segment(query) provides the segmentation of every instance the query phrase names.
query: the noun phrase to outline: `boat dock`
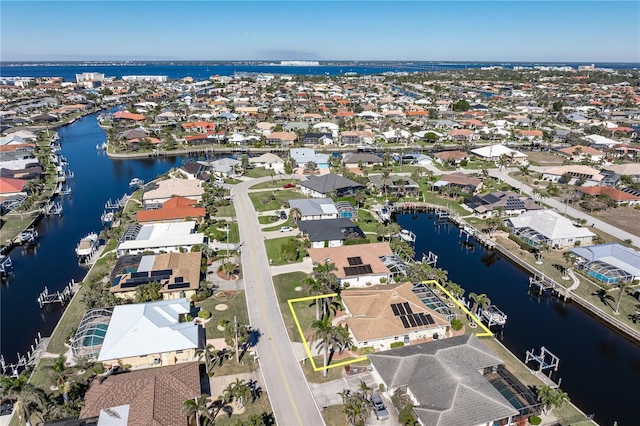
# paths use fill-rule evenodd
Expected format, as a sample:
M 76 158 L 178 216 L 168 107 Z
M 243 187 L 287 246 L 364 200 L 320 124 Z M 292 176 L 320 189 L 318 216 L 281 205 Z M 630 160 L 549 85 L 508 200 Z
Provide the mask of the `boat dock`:
M 43 291 L 40 294 L 37 299 L 37 301 L 41 309 L 48 304 L 56 303 L 60 303 L 64 306 L 68 300 L 70 300 L 73 294 L 75 283 L 73 279 L 62 291 L 57 291 L 54 293 L 49 293 L 48 288 L 45 286 Z
M 0 355 L 0 375 L 15 378 L 19 377 L 22 372 L 37 365 L 40 358 L 45 351 L 49 340 L 49 338 L 43 338 L 39 332 L 37 336 L 34 340 L 34 344 L 30 345 L 30 349 L 24 356 L 17 352 L 17 361 L 14 363 L 7 363 L 3 355 Z

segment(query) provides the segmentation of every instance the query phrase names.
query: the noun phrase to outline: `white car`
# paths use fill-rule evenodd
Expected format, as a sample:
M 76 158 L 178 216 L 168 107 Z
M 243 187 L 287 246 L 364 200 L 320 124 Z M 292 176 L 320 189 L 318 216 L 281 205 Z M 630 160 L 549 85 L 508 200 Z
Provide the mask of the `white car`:
M 292 227 L 288 226 L 284 226 L 280 228 L 280 232 L 285 232 L 292 231 L 293 229 Z

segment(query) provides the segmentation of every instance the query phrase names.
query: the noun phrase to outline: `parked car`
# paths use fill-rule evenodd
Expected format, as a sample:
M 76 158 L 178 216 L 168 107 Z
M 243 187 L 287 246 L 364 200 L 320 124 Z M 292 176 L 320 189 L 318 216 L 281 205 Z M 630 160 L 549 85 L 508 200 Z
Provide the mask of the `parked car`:
M 281 211 L 280 212 L 280 218 L 281 220 L 285 220 L 287 219 L 287 215 L 285 211 L 283 210 Z
M 284 185 L 283 188 L 287 189 L 294 188 L 297 186 L 293 183 L 288 183 Z
M 293 229 L 292 227 L 288 226 L 284 226 L 280 228 L 280 232 L 285 232 L 292 231 Z
M 386 408 L 384 404 L 380 395 L 375 392 L 372 396 L 372 402 L 373 402 L 377 420 L 385 420 L 389 419 L 389 413 Z

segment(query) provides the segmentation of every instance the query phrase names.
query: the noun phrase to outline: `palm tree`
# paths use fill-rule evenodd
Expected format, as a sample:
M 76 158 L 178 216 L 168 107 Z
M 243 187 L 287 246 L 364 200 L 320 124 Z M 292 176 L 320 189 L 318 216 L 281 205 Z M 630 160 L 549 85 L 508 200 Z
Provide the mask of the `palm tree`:
M 233 395 L 236 402 L 237 408 L 240 409 L 244 406 L 246 402 L 251 396 L 251 390 L 244 380 L 238 378 L 232 383 Z
M 212 344 L 207 344 L 204 349 L 198 349 L 195 353 L 196 357 L 204 359 L 205 369 L 209 377 L 213 377 L 213 368 L 217 360 L 217 352 L 215 348 Z
M 229 322 L 225 328 L 224 333 L 225 343 L 230 346 L 233 346 L 235 352 L 236 358 L 236 362 L 240 363 L 239 362 L 239 355 L 240 347 L 244 345 L 248 340 L 250 332 L 250 326 L 238 322 L 235 316 L 233 322 Z
M 362 390 L 354 392 L 346 389 L 338 393 L 342 398 L 344 406 L 343 413 L 346 415 L 346 419 L 349 424 L 356 425 L 363 425 L 370 415 L 373 405 L 366 390 L 362 388 L 362 381 L 361 384 L 361 388 Z
M 472 291 L 469 295 L 469 296 L 474 302 L 471 312 L 476 315 L 479 307 L 483 307 L 483 308 L 491 304 L 491 301 L 486 294 L 482 293 L 481 294 L 477 294 L 473 292 Z
M 373 393 L 373 392 L 372 388 L 367 385 L 363 380 L 361 380 L 359 386 L 359 391 L 362 392 L 364 396 L 368 399 L 370 399 Z
M 295 224 L 297 222 L 301 217 L 301 212 L 299 208 L 295 207 L 294 207 L 290 209 L 290 216 Z
M 451 294 L 452 295 L 457 298 L 461 298 L 464 294 L 465 293 L 465 289 L 463 287 L 456 283 L 451 281 L 446 282 L 446 287 Z
M 338 329 L 342 327 L 333 326 L 329 318 L 325 315 L 321 320 L 317 320 L 312 323 L 312 334 L 309 340 L 312 341 L 317 341 L 317 347 L 323 349 L 323 365 L 325 368 L 323 371 L 323 377 L 327 377 L 328 356 L 330 351 L 333 352 L 340 349 L 342 347 L 344 334 Z
M 624 282 L 624 281 L 618 283 L 618 294 L 616 303 L 616 307 L 614 311 L 614 314 L 619 314 L 619 307 L 621 302 L 622 296 L 625 290 L 633 284 L 630 282 Z
M 316 280 L 309 276 L 303 283 L 304 287 L 303 288 L 307 294 L 314 296 L 318 296 L 323 294 L 327 291 L 327 287 L 322 281 Z M 320 320 L 320 309 L 321 299 L 317 297 L 314 301 L 316 310 L 316 320 Z
M 552 388 L 548 385 L 542 385 L 538 390 L 537 400 L 542 403 L 543 407 L 543 413 L 547 414 L 554 408 L 560 408 L 564 406 L 569 400 L 568 394 L 559 388 Z
M 387 197 L 387 181 L 389 177 L 390 174 L 388 170 L 384 170 L 382 173 L 383 189 L 385 200 Z
M 499 171 L 503 170 L 501 169 L 507 166 L 509 162 L 509 158 L 505 153 L 498 158 Z
M 213 420 L 210 412 L 208 408 L 208 400 L 209 395 L 203 394 L 193 399 L 189 399 L 183 402 L 182 413 L 186 415 L 191 423 L 191 419 L 195 418 L 197 426 L 201 426 L 201 419 L 204 418 L 205 420 L 205 424 Z
M 354 196 L 358 208 L 361 207 L 366 200 L 366 194 L 363 190 L 360 190 L 356 191 Z

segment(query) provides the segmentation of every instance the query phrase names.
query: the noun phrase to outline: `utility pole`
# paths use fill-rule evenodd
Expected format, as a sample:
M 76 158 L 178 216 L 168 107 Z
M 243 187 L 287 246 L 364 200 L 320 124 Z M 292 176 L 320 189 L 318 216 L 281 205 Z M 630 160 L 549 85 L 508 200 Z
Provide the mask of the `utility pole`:
M 235 338 L 234 343 L 235 341 L 236 362 L 239 363 L 239 357 L 238 338 L 238 327 L 237 316 L 234 315 L 234 326 Z

